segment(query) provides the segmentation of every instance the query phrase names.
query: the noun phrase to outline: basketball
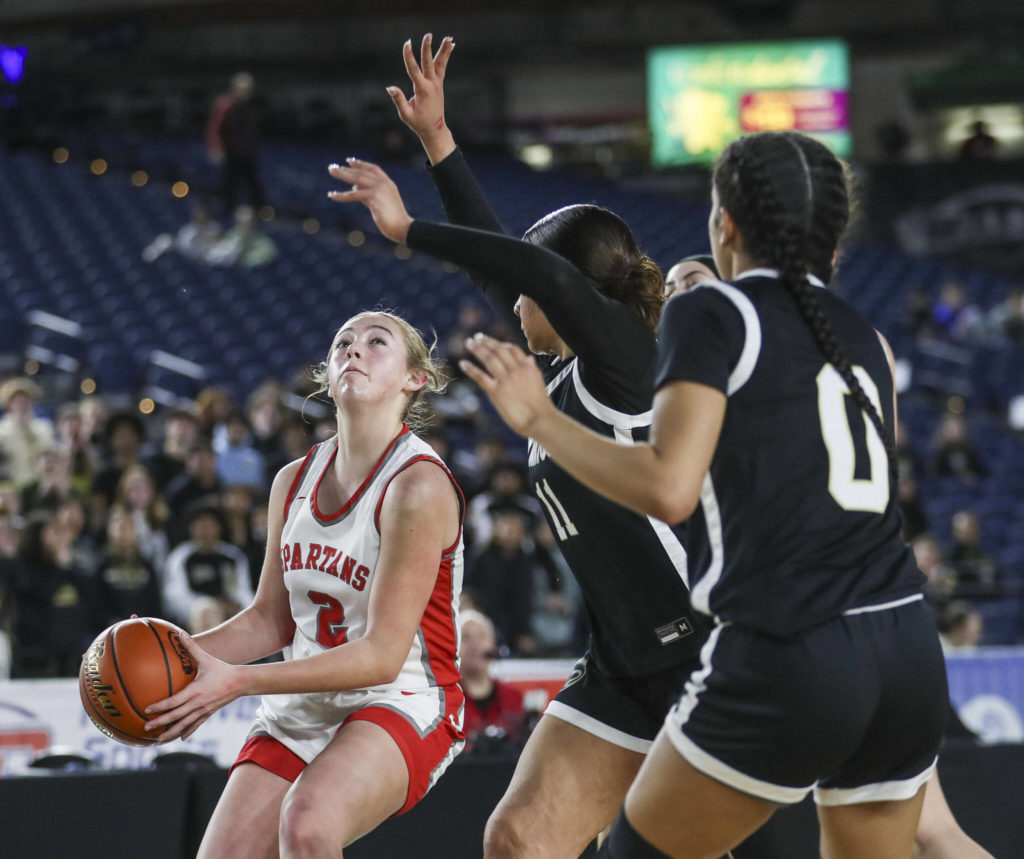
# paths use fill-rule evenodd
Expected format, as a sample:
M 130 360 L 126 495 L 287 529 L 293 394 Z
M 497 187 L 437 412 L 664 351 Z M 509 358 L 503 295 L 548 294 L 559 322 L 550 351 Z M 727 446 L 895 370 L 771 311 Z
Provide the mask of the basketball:
M 104 734 L 125 744 L 139 746 L 153 745 L 158 742 L 156 734 L 145 732 L 144 726 L 152 717 L 145 714 L 145 708 L 176 693 L 192 682 L 196 675 L 196 667 L 182 640 L 186 632 L 172 623 L 157 618 L 134 618 L 116 623 L 99 634 L 83 657 L 78 678 L 82 703 L 93 724 Z

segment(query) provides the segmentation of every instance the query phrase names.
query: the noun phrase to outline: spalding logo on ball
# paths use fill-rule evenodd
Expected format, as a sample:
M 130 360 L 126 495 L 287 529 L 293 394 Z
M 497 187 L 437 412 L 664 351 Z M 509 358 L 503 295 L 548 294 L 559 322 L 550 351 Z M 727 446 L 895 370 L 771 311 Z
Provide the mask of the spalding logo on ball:
M 154 745 L 158 742 L 157 733 L 145 732 L 144 725 L 152 717 L 145 715 L 145 708 L 180 691 L 196 678 L 196 666 L 182 640 L 186 633 L 178 626 L 157 618 L 134 618 L 116 623 L 98 635 L 83 657 L 79 677 L 80 694 L 83 705 L 93 724 L 105 735 L 126 744 L 138 746 Z

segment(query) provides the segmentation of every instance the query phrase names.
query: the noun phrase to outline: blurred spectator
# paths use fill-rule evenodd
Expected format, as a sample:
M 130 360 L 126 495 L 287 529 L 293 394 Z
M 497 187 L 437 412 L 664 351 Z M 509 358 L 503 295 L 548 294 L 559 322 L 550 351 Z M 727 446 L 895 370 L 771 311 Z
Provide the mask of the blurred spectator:
M 159 449 L 149 451 L 143 457 L 145 466 L 154 480 L 158 491 L 164 492 L 172 480 L 185 472 L 188 453 L 197 440 L 199 432 L 199 424 L 197 416 L 186 408 L 177 408 L 168 412 L 164 418 L 162 443 Z
M 283 467 L 294 460 L 304 458 L 313 444 L 313 440 L 308 424 L 298 415 L 292 414 L 283 416 L 280 432 L 280 451 L 276 460 L 270 460 L 267 472 L 272 478 Z
M 933 310 L 933 318 L 939 332 L 952 339 L 959 340 L 980 339 L 984 331 L 984 320 L 980 310 L 975 305 L 967 303 L 965 287 L 957 281 L 949 281 L 941 287 L 939 300 L 935 304 Z
M 928 339 L 937 336 L 939 329 L 934 317 L 933 301 L 927 292 L 919 286 L 914 286 L 907 292 L 904 325 L 906 332 L 916 340 Z
M 284 416 L 283 398 L 285 391 L 277 381 L 268 381 L 259 386 L 249 397 L 245 407 L 249 419 L 252 436 L 252 446 L 268 460 L 276 460 L 282 453 L 281 433 Z
M 575 618 L 577 610 L 582 600 L 578 585 L 563 557 L 547 521 L 542 518 L 537 521 L 534 531 L 534 554 L 537 572 L 535 585 L 536 601 L 532 617 L 532 628 L 537 644 L 537 654 L 549 657 L 576 655 L 573 647 Z
M 902 536 L 905 541 L 911 542 L 917 537 L 928 530 L 928 518 L 920 498 L 917 482 L 914 478 L 901 476 L 898 481 L 897 492 L 897 502 L 903 518 L 903 525 Z
M 465 693 L 464 729 L 466 734 L 466 753 L 485 754 L 519 751 L 524 740 L 525 716 L 522 693 L 514 687 L 491 677 L 490 670 L 492 661 L 498 657 L 493 622 L 479 611 L 470 610 L 460 613 L 461 637 L 461 684 Z
M 216 464 L 218 476 L 223 484 L 247 486 L 259 489 L 266 488 L 265 460 L 263 456 L 252 446 L 249 419 L 243 411 L 237 410 L 226 417 L 225 424 L 225 433 L 214 437 L 214 448 L 217 458 Z
M 956 572 L 944 559 L 941 548 L 936 540 L 928 534 L 921 534 L 911 543 L 917 565 L 925 577 L 924 596 L 933 609 L 937 612 L 951 600 L 956 584 Z
M 191 504 L 202 498 L 212 496 L 220 492 L 222 485 L 216 469 L 216 460 L 211 443 L 203 438 L 197 440 L 189 452 L 186 461 L 186 471 L 173 480 L 167 488 L 165 498 L 171 513 L 171 520 L 168 526 L 169 545 L 173 546 L 187 538 L 187 511 Z
M 27 516 L 36 510 L 44 509 L 53 512 L 71 495 L 70 459 L 65 449 L 55 442 L 37 453 L 39 463 L 37 469 L 37 478 L 22 488 L 21 495 L 21 509 Z
M 41 390 L 35 382 L 26 378 L 12 378 L 0 385 L 0 406 L 5 411 L 0 421 L 0 463 L 9 478 L 19 490 L 39 477 L 38 470 L 40 466 L 39 453 L 54 444 L 54 432 L 50 421 L 34 415 L 34 405 L 41 397 Z
M 208 209 L 201 204 L 192 208 L 190 220 L 180 227 L 176 234 L 160 233 L 153 240 L 142 252 L 142 259 L 147 262 L 152 262 L 168 252 L 173 251 L 187 258 L 199 261 L 206 261 L 210 253 L 222 236 L 222 228 L 211 216 Z
M 452 458 L 455 470 L 467 476 L 462 487 L 468 502 L 486 488 L 491 469 L 499 463 L 509 459 L 509 449 L 503 436 L 491 433 L 484 433 L 477 437 L 472 450 L 456 449 Z
M 99 609 L 102 615 L 101 625 L 105 627 L 117 621 L 130 617 L 133 613 L 143 617 L 163 617 L 164 612 L 159 577 L 154 567 L 142 554 L 132 512 L 116 504 L 112 509 L 108 519 L 105 550 L 94 571 Z
M 238 265 L 244 267 L 256 267 L 268 264 L 278 256 L 277 246 L 271 238 L 260 231 L 255 224 L 255 212 L 251 206 L 239 206 L 234 215 L 234 224 L 208 252 L 206 258 L 211 265 L 220 266 Z
M 76 495 L 83 498 L 88 496 L 92 481 L 100 466 L 99 452 L 91 442 L 82 417 L 81 408 L 77 403 L 71 402 L 63 405 L 58 409 L 56 419 L 57 435 L 59 442 L 67 451 L 70 461 L 71 489 Z
M 988 471 L 968 437 L 966 423 L 961 415 L 947 412 L 942 418 L 933 443 L 934 451 L 931 466 L 932 472 L 939 476 L 954 476 L 966 483 L 972 483 L 987 475 Z
M 104 441 L 105 428 L 108 418 L 108 410 L 103 400 L 97 396 L 85 396 L 79 402 L 79 415 L 82 423 L 81 430 L 82 436 L 99 457 Z
M 460 359 L 466 357 L 467 351 L 465 344 L 466 339 L 479 332 L 490 333 L 491 314 L 486 306 L 479 301 L 469 300 L 460 307 L 458 316 L 455 325 L 446 337 L 443 355 L 453 366 Z
M 959 151 L 960 160 L 984 160 L 996 158 L 999 148 L 999 141 L 990 133 L 988 124 L 982 120 L 977 120 L 971 125 L 972 133 L 961 144 Z
M 256 501 L 257 495 L 252 487 L 244 485 L 225 485 L 221 495 L 225 527 L 224 539 L 242 551 L 245 555 L 248 562 L 252 586 L 255 591 L 261 571 L 265 551 L 266 533 L 257 534 L 254 530 L 254 512 L 257 506 Z
M 199 432 L 211 438 L 224 431 L 223 424 L 228 415 L 237 409 L 235 401 L 229 392 L 222 388 L 211 386 L 200 391 L 196 398 L 197 415 L 199 422 Z
M 442 419 L 446 424 L 466 430 L 472 430 L 480 424 L 483 414 L 481 410 L 482 403 L 478 389 L 472 381 L 461 372 L 455 359 L 446 359 L 442 372 L 450 381 L 442 395 L 431 395 L 429 402 L 432 412 Z
M 235 614 L 253 600 L 253 593 L 247 559 L 240 549 L 223 540 L 224 528 L 221 508 L 211 501 L 198 501 L 190 508 L 188 516 L 190 539 L 177 546 L 168 557 L 163 576 L 163 598 L 167 612 L 193 634 L 213 628 Z
M 118 486 L 125 470 L 130 466 L 140 464 L 140 452 L 145 439 L 145 425 L 137 412 L 123 411 L 112 415 L 107 419 L 104 431 L 107 448 L 107 459 L 100 471 L 96 474 L 91 487 L 90 514 L 90 528 L 97 534 L 103 534 L 105 530 L 107 512 L 116 499 Z
M 254 90 L 254 78 L 246 72 L 240 72 L 232 77 L 229 91 L 216 99 L 208 121 L 206 134 L 208 154 L 211 162 L 222 167 L 222 200 L 224 213 L 234 212 L 238 201 L 238 191 L 244 184 L 248 194 L 248 201 L 253 208 L 259 209 L 264 203 L 264 193 L 259 174 L 258 152 L 259 144 L 259 121 L 253 100 Z
M 137 464 L 128 467 L 124 472 L 118 487 L 116 501 L 132 518 L 138 546 L 142 556 L 157 570 L 162 570 L 168 554 L 168 538 L 166 532 L 170 516 L 169 509 L 165 501 L 157 492 L 153 479 L 145 467 Z
M 490 512 L 493 522 L 492 534 L 488 543 L 474 555 L 468 565 L 464 585 L 478 607 L 491 618 L 497 629 L 501 643 L 515 655 L 532 655 L 536 649 L 536 642 L 532 630 L 532 614 L 535 597 L 535 561 L 526 545 L 526 515 L 518 506 L 494 507 Z
M 73 676 L 77 674 L 82 655 L 100 628 L 101 620 L 91 579 L 74 561 L 72 550 L 73 535 L 53 514 L 43 511 L 27 520 L 18 561 L 13 570 L 11 590 L 14 598 L 14 647 L 12 677 L 45 676 Z
M 955 512 L 952 518 L 952 533 L 953 541 L 948 557 L 957 574 L 956 594 L 960 596 L 973 597 L 990 596 L 996 592 L 998 584 L 998 573 L 995 559 L 983 548 L 981 540 L 981 528 L 977 515 L 968 509 Z
M 527 517 L 529 526 L 541 516 L 539 502 L 526 492 L 526 468 L 522 464 L 509 460 L 504 460 L 493 465 L 489 471 L 486 489 L 476 494 L 468 504 L 466 518 L 467 539 L 474 544 L 482 545 L 488 542 L 492 535 L 493 519 L 490 512 L 498 508 L 517 508 Z
M 990 310 L 986 317 L 986 323 L 990 336 L 997 341 L 1006 340 L 1014 342 L 1024 341 L 1024 289 L 1015 288 L 1008 293 L 1003 301 Z
M 955 600 L 946 605 L 939 613 L 937 621 L 940 641 L 944 652 L 965 648 L 975 647 L 980 643 L 984 629 L 982 614 L 963 601 Z

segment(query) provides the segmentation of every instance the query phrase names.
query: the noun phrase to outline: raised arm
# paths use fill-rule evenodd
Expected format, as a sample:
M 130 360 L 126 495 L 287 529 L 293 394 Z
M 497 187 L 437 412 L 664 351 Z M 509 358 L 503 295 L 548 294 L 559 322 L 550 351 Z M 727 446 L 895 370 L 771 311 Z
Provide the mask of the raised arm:
M 498 233 L 505 231 L 456 143 L 445 119 L 444 77 L 455 42 L 449 37 L 444 38 L 436 54 L 432 53 L 432 35 L 423 36 L 418 64 L 410 40 L 403 45 L 403 60 L 414 94 L 408 99 L 398 86 L 389 86 L 387 90 L 401 119 L 419 137 L 430 163 L 430 172 L 450 223 Z M 481 272 L 469 268 L 469 276 L 510 331 L 518 331 L 518 324 L 512 309 L 519 295 L 502 283 L 487 279 Z
M 632 377 L 647 365 L 654 352 L 654 335 L 638 317 L 623 305 L 600 294 L 578 268 L 563 257 L 543 247 L 502 235 L 453 225 L 414 220 L 406 210 L 396 185 L 378 165 L 349 158 L 346 166 L 331 165 L 330 175 L 351 185 L 351 190 L 329 192 L 329 197 L 338 202 L 360 202 L 368 208 L 383 236 L 482 274 L 489 281 L 499 282 L 511 294 L 528 296 L 538 304 L 557 333 L 572 350 L 595 368 L 607 363 L 609 372 L 632 365 Z M 627 342 L 632 348 L 615 348 Z

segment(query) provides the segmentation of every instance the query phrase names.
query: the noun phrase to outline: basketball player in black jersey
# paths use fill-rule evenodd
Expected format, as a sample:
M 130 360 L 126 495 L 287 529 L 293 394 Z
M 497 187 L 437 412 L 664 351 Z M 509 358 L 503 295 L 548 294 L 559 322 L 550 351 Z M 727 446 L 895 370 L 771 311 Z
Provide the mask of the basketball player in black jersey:
M 855 309 L 822 288 L 849 215 L 843 167 L 825 146 L 797 133 L 764 133 L 741 138 L 728 146 L 715 165 L 709 233 L 717 266 L 725 281 L 699 287 L 669 301 L 661 321 L 658 374 L 650 443 L 617 447 L 551 407 L 533 361 L 513 346 L 478 335 L 469 345 L 485 369 L 465 361 L 462 368 L 484 388 L 514 430 L 537 440 L 559 464 L 586 485 L 632 509 L 671 522 L 686 520 L 693 605 L 716 622 L 695 672 L 642 767 L 601 854 L 611 857 L 716 857 L 761 827 L 779 805 L 797 802 L 813 789 L 818 806 L 824 858 L 905 859 L 912 855 L 926 784 L 933 773 L 947 706 L 945 669 L 933 622 L 921 600 L 922 578 L 902 537 L 894 495 L 894 396 L 889 348 Z
M 613 819 L 667 712 L 690 672 L 699 665 L 699 650 L 706 633 L 691 614 L 685 582 L 686 564 L 679 536 L 663 523 L 629 511 L 582 487 L 557 466 L 540 446 L 529 443 L 529 476 L 562 552 L 581 586 L 592 632 L 589 652 L 533 731 L 506 794 L 489 821 L 484 838 L 486 857 L 577 857 Z M 473 274 L 497 313 L 513 331 L 519 326 L 544 369 L 547 394 L 556 407 L 605 437 L 627 445 L 647 438 L 656 354 L 655 330 L 663 301 L 663 281 L 657 266 L 640 251 L 628 227 L 614 214 L 594 205 L 576 205 L 557 210 L 531 227 L 523 241 L 500 235 L 500 224 L 485 200 L 444 122 L 442 79 L 452 43 L 445 39 L 434 57 L 427 37 L 418 66 L 409 42 L 404 47 L 405 64 L 416 93 L 408 102 L 396 87 L 389 90 L 401 116 L 421 137 L 450 220 L 477 228 L 411 221 L 393 184 L 379 168 L 360 162 L 332 168 L 331 174 L 358 187 L 354 192 L 334 194 L 336 200 L 365 202 L 385 236 L 460 264 Z

